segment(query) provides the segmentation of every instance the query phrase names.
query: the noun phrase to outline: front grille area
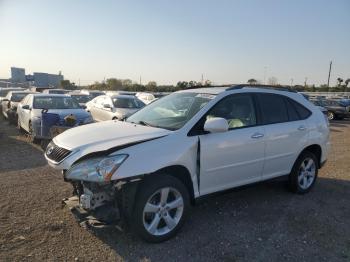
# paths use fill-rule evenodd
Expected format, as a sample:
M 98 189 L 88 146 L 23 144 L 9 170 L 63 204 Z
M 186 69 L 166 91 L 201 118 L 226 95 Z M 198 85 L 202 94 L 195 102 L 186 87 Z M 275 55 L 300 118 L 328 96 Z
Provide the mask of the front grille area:
M 51 142 L 47 147 L 46 151 L 45 152 L 46 155 L 49 159 L 58 163 L 62 161 L 65 158 L 71 153 L 71 151 L 60 147 Z

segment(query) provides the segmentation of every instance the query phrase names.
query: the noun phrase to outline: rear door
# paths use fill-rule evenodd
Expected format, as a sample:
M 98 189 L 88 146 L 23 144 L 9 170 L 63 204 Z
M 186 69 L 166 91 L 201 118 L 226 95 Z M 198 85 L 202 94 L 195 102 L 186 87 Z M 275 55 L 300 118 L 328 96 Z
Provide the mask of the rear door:
M 271 178 L 283 175 L 289 174 L 296 159 L 300 151 L 308 141 L 308 122 L 300 116 L 295 105 L 299 105 L 306 110 L 303 106 L 291 99 L 281 95 L 266 93 L 257 94 L 260 108 L 262 123 L 265 130 L 265 139 L 266 143 L 265 154 L 265 161 L 263 173 L 263 179 Z
M 235 94 L 224 98 L 220 101 L 204 116 L 203 121 L 212 117 L 220 117 L 225 118 L 228 122 L 229 128 L 228 132 L 203 134 L 199 136 L 200 148 L 200 190 L 201 194 L 206 194 L 261 180 L 264 158 L 264 151 L 265 147 L 264 134 L 264 128 L 258 125 L 254 100 L 252 95 L 248 94 Z

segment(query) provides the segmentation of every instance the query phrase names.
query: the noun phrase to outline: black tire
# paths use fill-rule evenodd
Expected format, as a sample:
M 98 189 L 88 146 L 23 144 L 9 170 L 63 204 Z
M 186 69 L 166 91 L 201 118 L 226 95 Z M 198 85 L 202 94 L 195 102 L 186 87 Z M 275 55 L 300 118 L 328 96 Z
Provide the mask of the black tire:
M 296 161 L 289 176 L 289 187 L 292 192 L 300 194 L 304 194 L 310 191 L 314 185 L 317 179 L 318 171 L 319 167 L 318 165 L 318 161 L 315 155 L 309 151 L 305 151 L 300 154 L 300 155 Z M 315 165 L 314 176 L 312 183 L 309 180 L 310 184 L 305 188 L 303 188 L 300 184 L 299 180 L 301 175 L 302 170 L 302 164 L 306 162 L 306 161 L 311 158 Z M 306 176 L 309 177 L 306 179 L 310 179 L 310 176 Z
M 190 204 L 189 193 L 185 185 L 181 181 L 174 177 L 164 174 L 160 174 L 153 177 L 146 179 L 140 186 L 135 200 L 135 204 L 133 210 L 132 217 L 130 225 L 133 230 L 144 240 L 148 242 L 157 243 L 162 242 L 169 239 L 175 235 L 179 231 L 183 224 L 187 216 L 189 210 Z M 159 190 L 164 188 L 171 188 L 176 190 L 180 193 L 183 200 L 183 206 L 182 215 L 174 228 L 172 228 L 170 232 L 160 235 L 156 235 L 149 233 L 145 227 L 144 222 L 144 209 L 146 204 L 153 195 Z M 161 222 L 157 224 L 165 223 L 165 218 L 160 218 Z M 160 215 L 153 213 L 154 217 L 158 215 L 160 217 Z M 168 214 L 170 216 L 170 209 Z M 163 216 L 166 217 L 167 215 Z

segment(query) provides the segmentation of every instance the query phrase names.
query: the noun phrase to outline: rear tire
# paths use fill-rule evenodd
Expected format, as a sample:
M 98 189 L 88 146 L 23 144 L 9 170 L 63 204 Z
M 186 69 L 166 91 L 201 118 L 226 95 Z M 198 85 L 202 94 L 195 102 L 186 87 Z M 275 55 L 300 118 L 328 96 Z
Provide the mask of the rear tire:
M 190 202 L 188 190 L 182 182 L 176 178 L 165 174 L 160 174 L 153 178 L 148 178 L 141 184 L 136 198 L 132 216 L 131 227 L 140 237 L 146 241 L 155 243 L 167 240 L 175 235 L 179 231 L 183 224 L 189 210 Z
M 314 185 L 316 181 L 318 173 L 318 161 L 315 155 L 308 151 L 303 151 L 296 161 L 289 176 L 289 187 L 291 191 L 295 193 L 302 194 L 306 193 L 310 191 Z

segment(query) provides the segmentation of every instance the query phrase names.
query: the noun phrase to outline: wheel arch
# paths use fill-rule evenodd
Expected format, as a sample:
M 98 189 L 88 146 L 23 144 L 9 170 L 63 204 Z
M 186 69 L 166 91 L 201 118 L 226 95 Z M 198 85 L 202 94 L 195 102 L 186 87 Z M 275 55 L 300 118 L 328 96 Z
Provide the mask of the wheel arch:
M 317 164 L 319 169 L 321 165 L 322 150 L 321 146 L 317 144 L 313 144 L 311 145 L 310 145 L 303 149 L 300 153 L 298 157 L 299 159 L 299 156 L 303 153 L 307 151 L 312 153 L 316 156 L 317 160 Z
M 195 202 L 194 189 L 193 182 L 191 178 L 191 175 L 189 171 L 185 166 L 179 165 L 174 165 L 172 166 L 168 166 L 160 169 L 151 174 L 146 175 L 145 178 L 149 178 L 162 174 L 166 174 L 174 177 L 180 180 L 186 187 L 189 193 L 192 206 Z

